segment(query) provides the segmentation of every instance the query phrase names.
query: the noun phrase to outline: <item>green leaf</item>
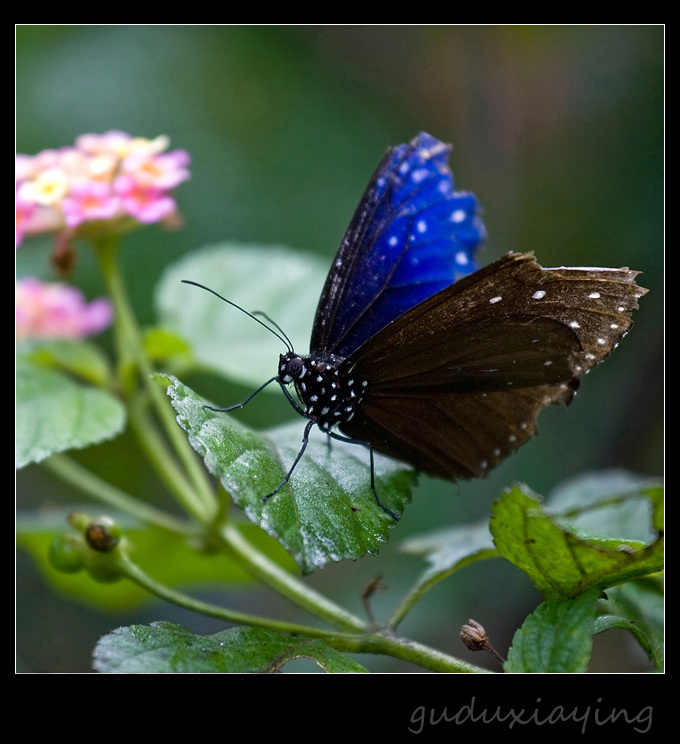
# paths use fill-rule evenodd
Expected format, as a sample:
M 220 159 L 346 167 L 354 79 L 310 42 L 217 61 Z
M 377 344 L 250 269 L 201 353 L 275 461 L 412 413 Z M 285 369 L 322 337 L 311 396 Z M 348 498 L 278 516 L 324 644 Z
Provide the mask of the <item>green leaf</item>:
M 98 346 L 82 340 L 58 339 L 24 341 L 17 346 L 17 356 L 33 362 L 41 366 L 55 369 L 75 375 L 97 386 L 105 387 L 110 383 L 111 375 L 109 360 Z
M 230 416 L 205 409 L 204 402 L 189 388 L 174 378 L 158 376 L 166 382 L 179 425 L 188 433 L 191 445 L 204 459 L 207 468 L 217 478 L 250 520 L 278 540 L 294 558 L 304 574 L 320 568 L 330 561 L 361 558 L 368 553 L 376 553 L 396 523 L 377 503 L 370 486 L 370 470 L 367 452 L 363 447 L 332 441 L 314 429 L 307 448 L 288 484 L 265 503 L 262 499 L 280 484 L 301 448 L 303 421 L 259 434 L 244 427 Z M 408 465 L 377 455 L 375 461 L 376 488 L 386 506 L 399 515 L 410 498 L 410 488 L 416 476 Z
M 430 565 L 420 576 L 407 596 L 392 614 L 391 623 L 392 628 L 402 621 L 406 614 L 425 593 L 429 591 L 438 583 L 457 571 L 478 561 L 499 556 L 498 551 L 494 548 L 487 522 L 475 525 L 466 525 L 440 529 L 412 537 L 400 545 L 401 551 L 425 556 Z
M 150 357 L 155 360 L 163 360 L 174 357 L 184 357 L 190 355 L 190 349 L 189 345 L 185 340 L 174 333 L 162 328 L 153 327 L 148 329 L 145 333 L 144 338 L 144 346 L 145 350 Z
M 106 514 L 114 519 L 123 529 L 126 537 L 133 546 L 135 562 L 162 584 L 175 587 L 182 586 L 246 585 L 253 582 L 252 576 L 226 555 L 205 550 L 191 544 L 190 538 L 152 525 L 144 525 L 123 514 L 107 510 Z M 150 599 L 148 592 L 128 580 L 104 585 L 95 580 L 85 571 L 68 574 L 55 570 L 48 558 L 50 544 L 67 530 L 66 517 L 68 513 L 80 511 L 98 516 L 98 507 L 89 504 L 35 513 L 20 513 L 17 517 L 17 544 L 31 556 L 47 581 L 60 593 L 74 598 L 86 604 L 114 611 L 129 610 Z M 279 544 L 253 525 L 246 523 L 239 527 L 249 541 L 271 558 L 293 572 L 296 565 Z
M 423 585 L 439 581 L 458 570 L 478 561 L 500 556 L 494 545 L 487 522 L 440 529 L 411 537 L 400 546 L 402 550 L 407 553 L 424 555 L 430 565 L 418 580 L 418 585 Z
M 544 602 L 529 616 L 515 634 L 504 668 L 505 672 L 524 673 L 580 673 L 586 671 L 592 648 L 592 637 L 595 630 L 595 611 L 599 590 L 594 590 L 583 594 L 575 599 Z
M 655 573 L 663 567 L 663 538 L 660 534 L 649 546 L 641 541 L 607 537 L 583 529 L 565 528 L 544 510 L 539 498 L 524 487 L 515 486 L 506 491 L 493 508 L 490 526 L 495 544 L 500 554 L 524 571 L 546 599 L 561 597 L 573 597 L 593 587 L 603 588 Z M 655 505 L 661 502 L 655 498 Z
M 167 622 L 157 622 L 147 626 L 138 625 L 119 628 L 100 639 L 94 651 L 93 666 L 98 672 L 119 673 L 256 673 L 278 672 L 289 660 L 301 657 L 312 658 L 325 672 L 344 673 L 366 673 L 366 668 L 318 640 L 295 638 L 281 633 L 259 628 L 233 628 L 208 636 L 196 636 L 178 625 Z
M 655 539 L 658 527 L 654 526 L 652 511 L 656 511 L 661 505 L 660 484 L 624 470 L 617 469 L 584 473 L 564 481 L 555 488 L 546 499 L 546 507 L 563 526 L 586 529 L 591 532 L 650 543 Z
M 596 632 L 602 632 L 611 627 L 619 627 L 630 631 L 658 669 L 663 669 L 664 596 L 662 579 L 660 574 L 646 579 L 611 588 L 606 591 L 607 599 L 600 602 L 600 610 L 604 613 L 596 618 Z
M 181 282 L 187 280 L 203 284 L 248 311 L 264 311 L 281 327 L 301 353 L 307 353 L 314 314 L 328 267 L 313 256 L 305 256 L 280 246 L 224 244 L 191 253 L 165 271 L 157 288 L 156 301 L 159 324 L 190 341 L 196 362 L 204 367 L 248 386 L 258 386 L 277 372 L 278 354 L 284 350 L 282 343 L 253 320 L 208 292 Z
M 124 406 L 114 397 L 100 390 L 78 384 L 58 372 L 20 358 L 16 364 L 16 467 L 20 468 L 32 462 L 39 462 L 57 452 L 82 448 L 113 438 L 123 430 L 126 418 Z

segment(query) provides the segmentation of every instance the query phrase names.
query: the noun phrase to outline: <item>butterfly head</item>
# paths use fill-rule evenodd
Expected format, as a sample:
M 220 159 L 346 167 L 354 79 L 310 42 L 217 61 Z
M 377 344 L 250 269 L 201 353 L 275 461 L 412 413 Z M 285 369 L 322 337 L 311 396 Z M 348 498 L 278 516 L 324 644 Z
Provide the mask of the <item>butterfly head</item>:
M 279 380 L 286 384 L 293 383 L 297 393 L 304 406 L 303 414 L 313 421 L 324 431 L 329 431 L 333 426 L 351 420 L 364 395 L 368 382 L 360 376 L 346 370 L 343 358 L 332 354 L 313 354 L 307 357 L 302 357 L 292 352 L 280 355 L 279 363 Z

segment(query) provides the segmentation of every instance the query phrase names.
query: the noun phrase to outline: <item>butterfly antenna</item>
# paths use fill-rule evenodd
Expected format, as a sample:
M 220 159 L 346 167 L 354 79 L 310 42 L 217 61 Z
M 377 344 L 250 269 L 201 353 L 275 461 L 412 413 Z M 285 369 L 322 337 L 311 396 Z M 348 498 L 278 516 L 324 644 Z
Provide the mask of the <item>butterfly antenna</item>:
M 232 301 L 227 299 L 208 287 L 199 283 L 189 280 L 180 280 L 184 283 L 198 287 L 211 293 L 217 297 L 240 311 L 258 323 L 282 341 L 289 351 L 293 352 L 292 344 L 286 335 L 279 329 L 278 325 L 274 324 L 280 333 L 274 330 L 263 322 L 253 314 L 247 311 L 243 308 Z
M 288 345 L 289 351 L 293 352 L 294 348 L 292 343 L 287 335 L 283 330 L 278 323 L 277 323 L 269 316 L 263 311 L 253 311 L 253 315 L 261 316 L 269 323 L 277 329 L 281 335 L 286 341 Z

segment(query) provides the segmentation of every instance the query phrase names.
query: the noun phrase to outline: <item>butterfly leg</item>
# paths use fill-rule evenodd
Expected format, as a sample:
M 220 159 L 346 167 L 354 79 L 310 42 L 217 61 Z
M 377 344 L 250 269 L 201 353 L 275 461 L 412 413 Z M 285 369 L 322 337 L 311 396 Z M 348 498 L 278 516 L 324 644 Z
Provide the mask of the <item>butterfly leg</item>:
M 373 450 L 369 442 L 353 439 L 339 435 L 334 432 L 328 432 L 329 436 L 340 441 L 352 444 L 361 445 L 368 448 L 370 460 L 370 473 L 371 489 L 378 505 L 390 516 L 396 521 L 398 522 L 400 518 L 397 514 L 387 507 L 381 500 L 377 492 L 375 484 L 374 461 L 374 455 Z
M 278 381 L 278 377 L 273 377 L 266 382 L 257 389 L 241 402 L 237 404 L 224 408 L 218 408 L 207 405 L 204 405 L 203 408 L 217 412 L 228 412 L 242 408 L 253 398 L 272 382 Z
M 304 431 L 301 449 L 298 453 L 293 463 L 285 477 L 272 492 L 262 498 L 263 503 L 267 501 L 279 491 L 289 480 L 294 470 L 306 449 L 309 439 L 309 434 L 314 422 L 310 420 L 307 424 Z
M 280 386 L 284 394 L 291 405 L 300 415 L 304 416 L 306 415 L 304 410 L 292 396 L 289 391 L 284 382 L 277 377 L 276 379 Z

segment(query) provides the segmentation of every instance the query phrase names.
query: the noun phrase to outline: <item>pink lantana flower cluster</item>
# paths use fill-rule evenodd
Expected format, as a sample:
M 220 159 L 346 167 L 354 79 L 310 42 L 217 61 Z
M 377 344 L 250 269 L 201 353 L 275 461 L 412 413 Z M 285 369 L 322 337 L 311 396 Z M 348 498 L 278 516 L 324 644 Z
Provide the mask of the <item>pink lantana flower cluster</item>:
M 113 317 L 113 309 L 110 302 L 104 298 L 95 299 L 88 304 L 79 290 L 61 283 L 46 283 L 34 278 L 27 278 L 16 282 L 16 332 L 18 340 L 59 338 L 72 339 L 80 339 L 100 332 L 110 325 Z
M 165 151 L 169 144 L 168 137 L 160 136 L 154 139 L 135 138 L 121 131 L 111 131 L 101 135 L 88 134 L 78 137 L 74 145 L 56 150 L 45 150 L 34 156 L 16 155 L 16 245 L 20 244 L 25 235 L 67 229 L 74 232 L 85 223 L 118 220 L 122 222 L 134 220 L 140 223 L 172 222 L 176 215 L 176 204 L 170 193 L 178 185 L 189 178 L 189 154 L 183 150 Z

